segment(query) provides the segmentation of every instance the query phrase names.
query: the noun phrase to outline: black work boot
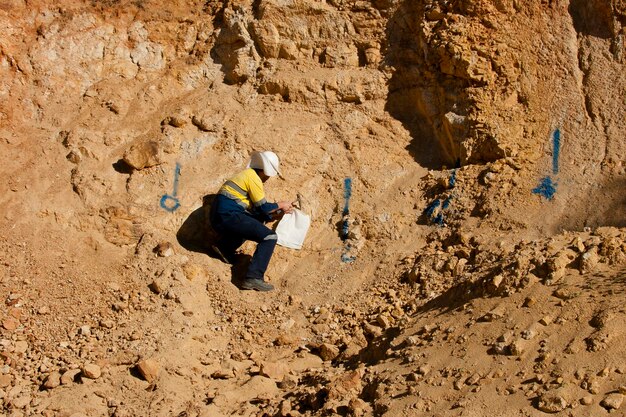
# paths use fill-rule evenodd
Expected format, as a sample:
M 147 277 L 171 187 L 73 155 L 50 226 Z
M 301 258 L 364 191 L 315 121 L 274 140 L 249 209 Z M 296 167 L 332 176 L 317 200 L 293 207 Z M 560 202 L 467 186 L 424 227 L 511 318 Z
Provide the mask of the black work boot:
M 241 289 L 261 291 L 265 292 L 274 290 L 274 286 L 260 279 L 245 278 L 242 282 L 240 287 Z

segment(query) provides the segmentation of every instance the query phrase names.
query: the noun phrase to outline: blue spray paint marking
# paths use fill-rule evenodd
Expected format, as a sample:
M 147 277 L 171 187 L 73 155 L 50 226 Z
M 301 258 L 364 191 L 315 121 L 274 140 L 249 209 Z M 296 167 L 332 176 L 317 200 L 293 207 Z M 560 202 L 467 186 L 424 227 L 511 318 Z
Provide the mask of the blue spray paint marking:
M 351 178 L 345 178 L 344 183 L 344 206 L 342 214 L 343 219 L 342 228 L 342 239 L 344 240 L 347 238 L 349 230 L 349 218 L 348 220 L 349 212 L 349 202 L 351 197 L 352 191 L 352 182 Z
M 457 171 L 460 166 L 460 160 L 457 160 L 457 164 L 455 169 L 453 170 L 450 178 L 449 181 L 450 188 L 454 188 L 454 187 L 456 183 L 456 177 Z
M 531 191 L 535 194 L 539 194 L 549 200 L 552 200 L 556 191 L 556 183 L 553 183 L 551 177 L 548 176 L 543 178 L 538 186 Z
M 434 215 L 435 210 L 441 205 L 441 201 L 438 199 L 436 199 L 428 205 L 425 211 L 426 216 L 429 218 L 433 217 Z
M 553 173 L 554 175 L 558 174 L 559 170 L 560 143 L 560 131 L 558 128 L 554 131 L 553 136 Z
M 449 208 L 454 197 L 454 191 L 444 200 L 436 199 L 429 204 L 425 209 L 424 213 L 430 222 L 439 226 L 445 226 L 445 220 L 443 211 Z M 456 164 L 456 168 L 453 170 L 449 179 L 449 189 L 453 190 L 456 184 L 456 178 L 457 172 L 460 167 L 460 160 L 457 160 Z
M 549 176 L 542 178 L 538 186 L 532 189 L 532 193 L 542 196 L 548 200 L 552 200 L 556 192 L 557 183 Z M 559 172 L 559 163 L 561 143 L 561 134 L 560 129 L 557 128 L 553 133 L 552 138 L 553 151 L 552 156 L 552 171 L 553 175 L 557 175 Z
M 352 193 L 352 179 L 348 177 L 344 181 L 344 207 L 342 213 L 342 219 L 341 238 L 344 242 L 347 240 L 349 232 L 349 204 Z M 351 245 L 346 242 L 344 246 L 343 252 L 341 256 L 341 261 L 345 263 L 349 263 L 354 261 L 357 257 L 349 255 L 349 251 L 351 250 Z
M 177 199 L 178 180 L 180 173 L 180 164 L 176 162 L 173 190 L 172 194 L 166 194 L 161 197 L 160 202 L 160 206 L 164 209 L 169 212 L 174 212 L 180 207 L 180 203 L 178 197 Z

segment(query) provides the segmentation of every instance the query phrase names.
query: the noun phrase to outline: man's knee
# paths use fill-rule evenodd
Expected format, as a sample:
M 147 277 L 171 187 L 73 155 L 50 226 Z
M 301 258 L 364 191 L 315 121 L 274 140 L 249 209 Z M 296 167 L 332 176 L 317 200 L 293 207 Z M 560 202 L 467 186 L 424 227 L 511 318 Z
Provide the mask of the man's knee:
M 270 242 L 275 245 L 277 242 L 278 236 L 276 233 L 272 233 L 265 236 L 266 237 L 262 240 L 265 242 L 265 241 Z

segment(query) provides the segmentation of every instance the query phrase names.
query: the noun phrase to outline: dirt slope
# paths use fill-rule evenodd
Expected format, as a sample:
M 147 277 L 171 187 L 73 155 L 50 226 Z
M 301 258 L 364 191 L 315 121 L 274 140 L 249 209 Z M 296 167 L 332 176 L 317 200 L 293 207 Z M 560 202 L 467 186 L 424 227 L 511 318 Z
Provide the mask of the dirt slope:
M 0 399 L 5 415 L 64 416 L 381 415 L 475 416 L 620 415 L 626 389 L 624 284 L 626 251 L 624 52 L 626 9 L 622 1 L 454 1 L 345 0 L 174 1 L 166 5 L 152 1 L 0 1 L 0 145 L 2 156 L 0 271 Z M 270 200 L 299 199 L 313 221 L 303 250 L 277 249 L 267 277 L 278 289 L 268 294 L 239 291 L 235 285 L 254 246 L 244 245 L 241 262 L 233 268 L 207 255 L 206 204 L 226 178 L 244 167 L 252 150 L 271 149 L 280 155 L 285 178 L 267 182 Z

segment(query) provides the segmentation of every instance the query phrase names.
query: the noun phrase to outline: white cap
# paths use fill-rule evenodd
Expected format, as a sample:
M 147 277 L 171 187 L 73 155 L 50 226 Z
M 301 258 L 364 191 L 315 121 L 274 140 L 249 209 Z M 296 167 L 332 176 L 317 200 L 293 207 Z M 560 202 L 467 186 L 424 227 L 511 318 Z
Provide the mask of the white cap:
M 272 177 L 278 175 L 282 176 L 282 175 L 279 169 L 279 161 L 278 157 L 274 152 L 268 151 L 261 152 L 254 152 L 251 157 L 248 167 L 255 169 L 261 169 L 266 176 Z

